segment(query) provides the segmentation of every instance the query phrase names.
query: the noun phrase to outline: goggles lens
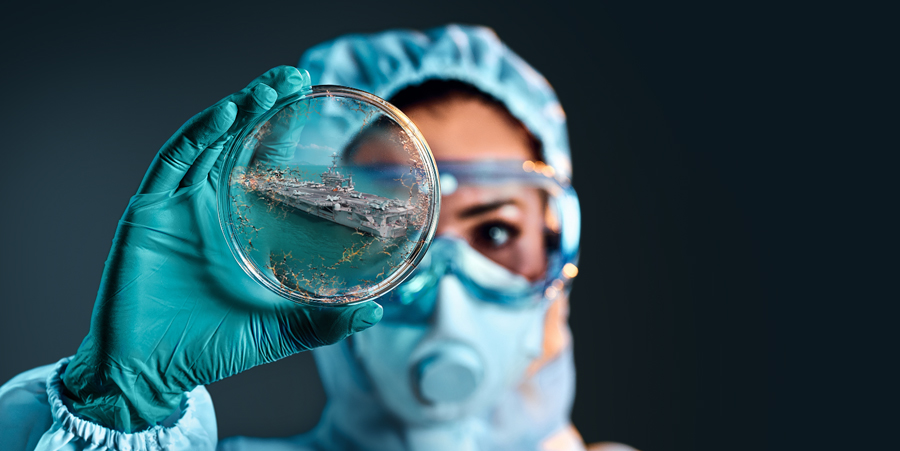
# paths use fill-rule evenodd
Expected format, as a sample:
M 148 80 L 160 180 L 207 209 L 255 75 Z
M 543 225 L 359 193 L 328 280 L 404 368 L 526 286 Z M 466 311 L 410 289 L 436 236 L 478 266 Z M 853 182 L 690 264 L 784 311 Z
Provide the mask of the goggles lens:
M 440 278 L 451 275 L 457 278 L 472 296 L 480 300 L 515 307 L 533 306 L 547 298 L 546 293 L 561 292 L 567 279 L 562 272 L 563 265 L 574 261 L 575 251 L 566 249 L 565 243 L 574 241 L 564 239 L 567 221 L 578 221 L 577 202 L 573 203 L 574 193 L 557 180 L 543 173 L 525 171 L 523 162 L 481 162 L 475 163 L 437 163 L 441 181 L 441 209 L 436 238 L 418 267 L 406 281 L 380 300 L 385 306 L 385 321 L 420 322 L 430 318 L 437 297 Z M 393 173 L 382 165 L 377 168 L 363 166 L 354 168 L 355 177 L 368 183 L 397 186 L 396 181 L 408 176 L 400 171 Z

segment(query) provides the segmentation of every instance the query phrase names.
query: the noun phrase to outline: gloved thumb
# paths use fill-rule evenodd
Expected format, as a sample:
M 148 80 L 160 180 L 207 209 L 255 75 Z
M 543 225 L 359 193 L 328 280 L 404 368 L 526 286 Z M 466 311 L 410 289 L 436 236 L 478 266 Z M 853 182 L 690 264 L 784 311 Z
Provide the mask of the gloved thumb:
M 309 349 L 316 347 L 333 344 L 353 334 L 372 327 L 380 321 L 383 315 L 383 307 L 372 300 L 358 304 L 347 306 L 321 307 L 305 306 L 309 327 L 310 336 L 303 338 Z
M 379 322 L 383 316 L 383 307 L 379 304 L 373 301 L 372 301 L 361 304 L 361 306 L 356 308 L 355 312 L 351 316 L 350 322 L 348 326 L 348 331 L 347 335 L 354 333 L 360 332 L 373 326 Z

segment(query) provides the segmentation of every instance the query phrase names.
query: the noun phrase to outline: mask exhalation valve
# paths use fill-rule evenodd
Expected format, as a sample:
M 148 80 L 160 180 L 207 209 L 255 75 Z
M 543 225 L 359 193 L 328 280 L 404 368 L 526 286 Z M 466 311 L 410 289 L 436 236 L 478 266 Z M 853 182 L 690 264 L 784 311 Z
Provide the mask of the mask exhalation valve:
M 424 401 L 433 404 L 461 402 L 473 394 L 482 380 L 483 372 L 483 366 L 479 357 L 474 350 L 466 346 L 456 344 L 442 347 L 439 351 L 425 357 L 416 365 L 417 375 L 418 394 Z

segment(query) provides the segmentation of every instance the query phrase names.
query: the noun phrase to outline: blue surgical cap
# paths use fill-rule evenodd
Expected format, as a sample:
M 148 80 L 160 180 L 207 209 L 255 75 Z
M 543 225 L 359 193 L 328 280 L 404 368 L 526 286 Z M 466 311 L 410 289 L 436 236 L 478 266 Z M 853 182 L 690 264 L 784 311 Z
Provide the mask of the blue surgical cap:
M 491 28 L 478 26 L 448 25 L 423 32 L 408 30 L 393 30 L 371 35 L 350 34 L 311 48 L 300 58 L 299 67 L 308 70 L 313 84 L 337 84 L 363 90 L 387 99 L 404 88 L 435 79 L 465 82 L 494 97 L 504 104 L 512 115 L 522 122 L 541 143 L 543 161 L 555 169 L 556 174 L 567 179 L 571 177 L 571 160 L 564 113 L 554 91 L 546 79 L 499 40 Z

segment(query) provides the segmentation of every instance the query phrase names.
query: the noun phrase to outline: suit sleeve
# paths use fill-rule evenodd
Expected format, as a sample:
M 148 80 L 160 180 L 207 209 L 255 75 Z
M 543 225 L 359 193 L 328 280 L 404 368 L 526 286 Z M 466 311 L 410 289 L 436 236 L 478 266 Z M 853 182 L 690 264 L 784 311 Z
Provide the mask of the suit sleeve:
M 217 443 L 217 431 L 214 409 L 211 398 L 205 388 L 201 386 L 184 395 L 180 409 L 164 421 L 146 430 L 130 434 L 107 428 L 79 417 L 71 411 L 69 402 L 62 393 L 61 377 L 70 359 L 66 358 L 56 363 L 36 368 L 16 376 L 0 388 L 0 449 L 12 451 L 73 451 L 88 450 L 92 451 L 119 450 L 141 451 L 162 450 L 215 450 Z

